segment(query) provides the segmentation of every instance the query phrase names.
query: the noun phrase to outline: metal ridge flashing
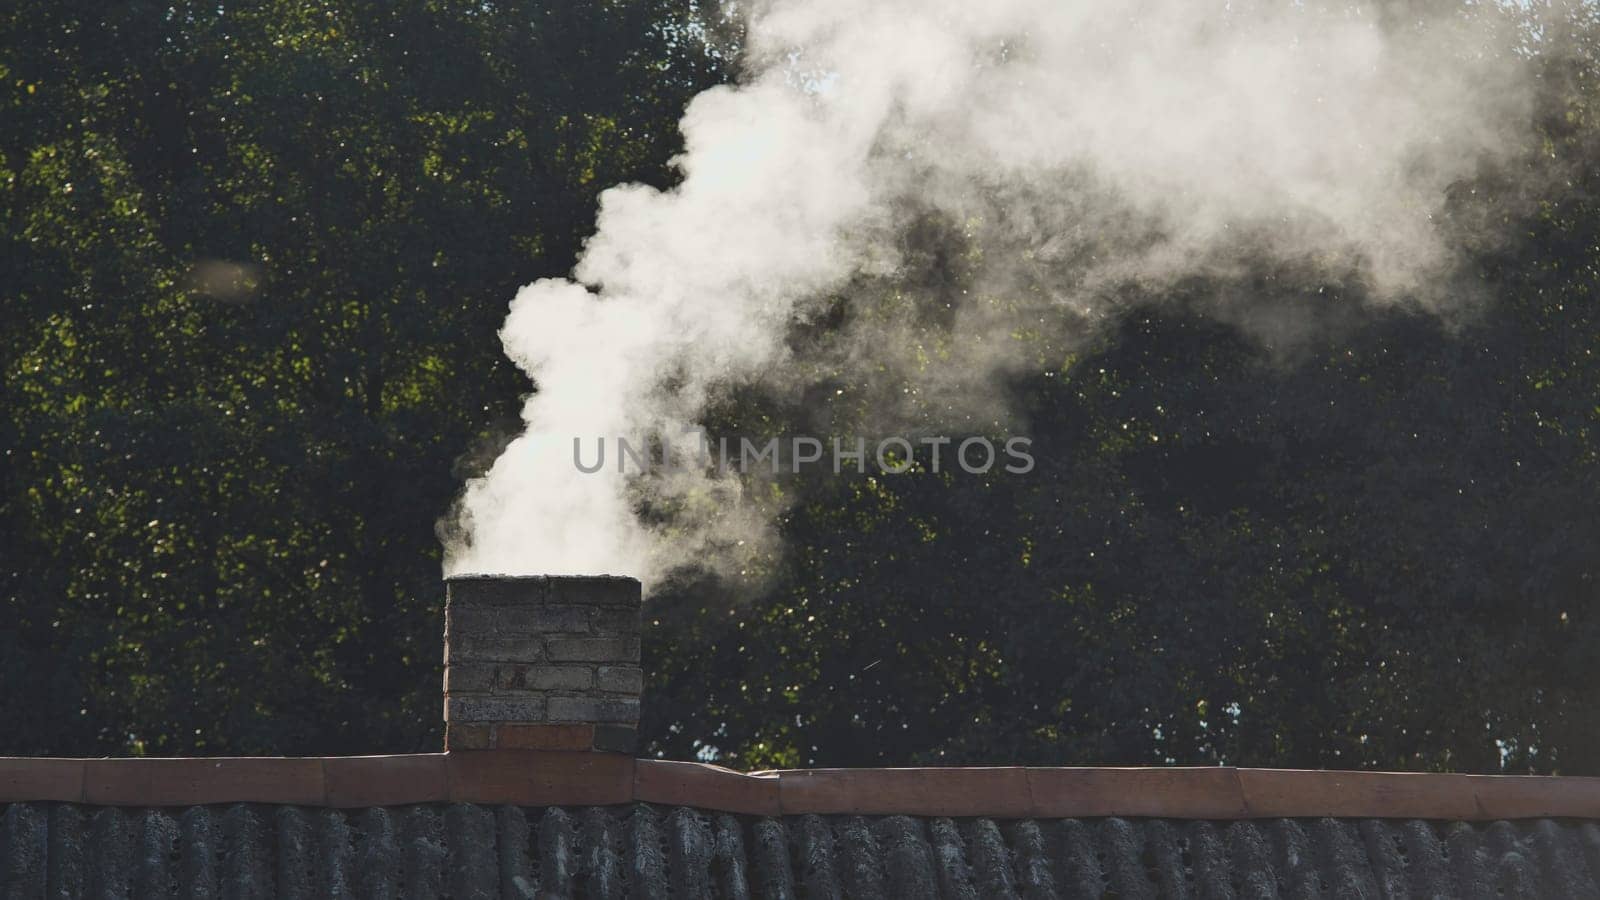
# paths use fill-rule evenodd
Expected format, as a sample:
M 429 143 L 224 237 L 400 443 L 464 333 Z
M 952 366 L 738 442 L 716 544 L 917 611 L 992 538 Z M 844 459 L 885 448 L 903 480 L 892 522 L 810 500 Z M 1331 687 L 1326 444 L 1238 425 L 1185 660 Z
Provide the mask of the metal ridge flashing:
M 1259 818 L 1379 818 L 1475 821 L 1545 818 L 1600 819 L 1600 778 L 1576 776 L 1519 776 L 1216 767 L 956 767 L 788 770 L 744 773 L 702 763 L 639 759 L 617 753 L 526 750 L 490 750 L 434 754 L 340 757 L 107 758 L 0 758 L 0 802 L 64 802 L 98 806 L 161 807 L 246 803 L 353 808 L 434 803 L 474 803 L 531 806 L 591 806 L 643 802 L 748 815 L 837 814 L 1012 818 L 1073 818 L 1114 817 L 1227 820 Z

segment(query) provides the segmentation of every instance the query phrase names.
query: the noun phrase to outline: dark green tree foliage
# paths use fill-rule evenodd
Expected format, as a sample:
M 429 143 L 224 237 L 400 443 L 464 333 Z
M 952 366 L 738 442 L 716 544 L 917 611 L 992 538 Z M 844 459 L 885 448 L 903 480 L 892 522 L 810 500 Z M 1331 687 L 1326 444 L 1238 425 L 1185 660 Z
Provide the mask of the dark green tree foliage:
M 437 747 L 440 735 L 440 551 L 434 528 L 473 462 L 515 429 L 524 380 L 498 351 L 497 328 L 518 285 L 566 272 L 593 220 L 597 191 L 622 180 L 664 181 L 684 101 L 719 78 L 722 64 L 693 33 L 689 10 L 659 3 L 566 4 L 455 2 L 100 3 L 20 0 L 0 10 L 0 286 L 4 299 L 0 499 L 0 753 L 354 752 Z
M 1092 342 L 1012 383 L 1039 466 L 1030 476 L 908 473 L 847 481 L 801 478 L 784 486 L 796 500 L 781 524 L 791 546 L 771 586 L 742 608 L 718 584 L 687 575 L 657 599 L 646 668 L 656 676 L 644 713 L 664 756 L 724 759 L 745 767 L 930 763 L 1229 764 L 1600 773 L 1600 680 L 1596 426 L 1600 416 L 1600 326 L 1596 290 L 1600 176 L 1592 23 L 1583 20 L 1570 34 L 1545 34 L 1540 117 L 1519 160 L 1455 187 L 1444 222 L 1465 256 L 1470 313 L 1441 318 L 1407 307 L 1369 305 L 1360 280 L 1255 260 L 1239 278 L 1199 278 L 1162 297 L 1127 295 L 1121 319 Z M 725 431 L 804 432 L 817 413 L 742 393 L 714 424 Z M 963 259 L 960 227 L 926 229 L 943 260 Z M 830 382 L 824 398 L 858 396 L 887 386 Z M 860 294 L 845 292 L 829 319 L 865 315 Z
M 695 9 L 641 4 L 270 2 L 245 6 L 20 1 L 0 12 L 0 297 L 0 399 L 0 753 L 339 753 L 438 747 L 440 554 L 433 527 L 461 485 L 514 429 L 523 380 L 502 358 L 495 332 L 518 285 L 570 268 L 604 185 L 637 178 L 664 185 L 684 100 L 728 73 L 699 35 Z M 1458 227 L 1477 304 L 1452 319 L 1365 304 L 1361 282 L 1262 261 L 1236 280 L 1197 280 L 1164 297 L 1127 295 L 1122 319 L 1081 348 L 1048 348 L 1009 388 L 1035 442 L 1031 476 L 908 475 L 786 480 L 785 555 L 758 591 L 682 571 L 648 608 L 646 727 L 652 752 L 746 765 L 946 763 L 1224 763 L 1600 773 L 1595 546 L 1600 546 L 1596 266 L 1600 235 L 1600 138 L 1591 25 L 1579 21 L 1544 65 L 1541 115 L 1521 162 L 1457 187 L 1446 226 Z M 842 385 L 795 409 L 746 384 L 707 423 L 731 434 L 851 421 L 846 399 L 894 386 Z M 872 312 L 866 290 L 795 332 L 796 344 L 825 362 L 833 325 Z M 1288 310 L 1308 326 L 1269 344 L 1239 323 Z M 929 245 L 958 261 L 961 228 L 929 227 Z

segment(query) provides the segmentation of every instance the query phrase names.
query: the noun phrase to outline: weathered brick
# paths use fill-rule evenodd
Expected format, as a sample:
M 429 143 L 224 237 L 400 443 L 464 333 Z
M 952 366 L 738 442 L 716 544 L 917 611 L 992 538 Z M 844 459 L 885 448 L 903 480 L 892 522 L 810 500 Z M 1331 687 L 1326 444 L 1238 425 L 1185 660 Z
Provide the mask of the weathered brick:
M 550 602 L 575 604 L 589 607 L 604 606 L 630 608 L 637 608 L 641 602 L 641 583 L 634 579 L 616 576 L 577 576 L 552 579 L 550 583 Z
M 593 748 L 597 750 L 632 754 L 637 748 L 637 728 L 629 725 L 597 724 L 594 728 Z
M 580 697 L 551 697 L 548 701 L 548 717 L 551 722 L 637 723 L 640 711 L 640 701 L 635 699 Z
M 553 690 L 589 690 L 594 684 L 594 672 L 588 666 L 534 666 L 532 667 L 519 667 L 516 673 L 504 683 L 504 687 L 511 689 Z
M 455 693 L 490 692 L 495 688 L 500 666 L 492 663 L 474 663 L 458 662 L 445 667 L 444 688 L 446 693 Z
M 531 578 L 466 577 L 450 579 L 446 609 L 446 713 L 448 745 L 460 749 L 484 746 L 511 749 L 587 750 L 600 745 L 623 752 L 635 746 L 643 673 L 639 667 L 641 622 L 640 585 L 635 579 L 609 576 L 585 577 L 552 576 Z M 598 727 L 606 728 L 604 739 L 594 737 Z
M 592 616 L 592 627 L 596 634 L 638 635 L 641 630 L 641 611 L 636 607 L 631 609 L 615 608 L 594 609 Z
M 547 643 L 548 658 L 553 661 L 638 662 L 640 655 L 640 642 L 638 638 L 611 637 L 595 637 L 591 638 L 550 638 Z
M 453 608 L 447 611 L 447 633 L 477 636 L 533 634 L 568 632 L 587 633 L 590 627 L 590 610 L 582 607 L 541 605 L 537 606 L 494 606 Z
M 446 637 L 445 663 L 452 666 L 460 662 L 510 662 L 533 663 L 544 658 L 543 639 L 537 636 L 483 636 L 460 633 Z
M 544 576 L 522 577 L 492 576 L 460 576 L 447 579 L 447 609 L 451 607 L 483 605 L 513 605 L 540 604 L 546 602 L 549 596 L 550 579 Z
M 601 691 L 622 692 L 638 695 L 643 690 L 643 674 L 641 668 L 632 666 L 601 666 L 596 670 L 595 687 Z
M 445 750 L 469 750 L 488 749 L 491 745 L 491 726 L 486 724 L 477 725 L 471 724 L 451 723 L 446 726 Z
M 445 721 L 450 722 L 541 722 L 545 720 L 546 706 L 545 698 L 539 695 L 526 694 L 522 695 L 481 695 L 445 696 Z

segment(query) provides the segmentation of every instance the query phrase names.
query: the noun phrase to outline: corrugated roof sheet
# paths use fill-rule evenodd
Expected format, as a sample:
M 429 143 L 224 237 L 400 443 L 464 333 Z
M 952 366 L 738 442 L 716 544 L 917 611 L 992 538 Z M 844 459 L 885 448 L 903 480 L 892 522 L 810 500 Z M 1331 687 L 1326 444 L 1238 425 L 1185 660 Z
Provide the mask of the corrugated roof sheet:
M 1142 819 L 1022 819 L 832 816 L 753 817 L 643 804 L 564 808 L 447 804 L 349 809 L 243 804 L 162 809 L 91 807 L 61 803 L 15 803 L 0 808 L 0 894 L 9 897 L 680 897 L 1022 897 L 1600 897 L 1600 825 L 1589 821 L 1536 820 L 1478 823 L 1367 819 L 1264 819 L 1229 821 Z

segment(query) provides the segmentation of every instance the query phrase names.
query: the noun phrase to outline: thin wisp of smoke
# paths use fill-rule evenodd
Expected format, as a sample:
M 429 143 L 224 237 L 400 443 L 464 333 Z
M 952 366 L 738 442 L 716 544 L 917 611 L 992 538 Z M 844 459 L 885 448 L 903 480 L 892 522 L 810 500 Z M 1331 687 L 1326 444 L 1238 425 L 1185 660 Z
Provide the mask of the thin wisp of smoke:
M 1267 260 L 1362 284 L 1364 303 L 1407 303 L 1445 312 L 1472 300 L 1450 286 L 1456 261 L 1438 223 L 1449 187 L 1517 146 L 1528 120 L 1527 74 L 1513 15 L 1489 6 L 1420 13 L 1342 3 L 1213 4 L 1181 0 L 1125 4 L 1012 0 L 984 3 L 787 0 L 750 11 L 742 79 L 698 95 L 682 117 L 681 182 L 667 190 L 627 184 L 603 193 L 596 228 L 570 280 L 542 280 L 519 291 L 501 335 L 508 355 L 537 382 L 523 412 L 526 429 L 463 495 L 446 555 L 450 571 L 628 573 L 651 580 L 684 563 L 740 571 L 754 555 L 775 553 L 772 502 L 753 500 L 746 480 L 699 466 L 642 478 L 609 467 L 588 475 L 573 466 L 573 441 L 688 433 L 741 384 L 800 399 L 823 383 L 860 388 L 847 425 L 857 434 L 1014 429 L 999 386 L 1016 371 L 1055 365 L 1111 317 L 1130 288 L 1151 297 L 1198 274 L 1226 274 Z M 1266 335 L 1294 328 L 1264 295 L 1231 318 Z M 810 325 L 828 331 L 826 340 L 796 340 Z

